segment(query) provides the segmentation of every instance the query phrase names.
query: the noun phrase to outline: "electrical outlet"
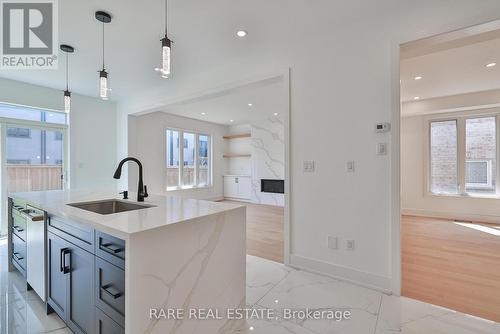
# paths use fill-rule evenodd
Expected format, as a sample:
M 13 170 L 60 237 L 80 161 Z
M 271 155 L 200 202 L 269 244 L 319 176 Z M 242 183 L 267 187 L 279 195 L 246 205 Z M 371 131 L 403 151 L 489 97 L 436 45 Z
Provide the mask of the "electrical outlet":
M 330 249 L 338 249 L 338 238 L 334 236 L 328 236 L 327 241 L 327 247 Z
M 313 173 L 315 170 L 315 162 L 311 160 L 308 160 L 303 162 L 303 171 L 306 172 Z
M 387 144 L 385 143 L 378 143 L 377 146 L 377 150 L 376 148 L 377 155 L 387 155 Z
M 346 242 L 347 247 L 346 248 L 351 251 L 355 249 L 355 241 L 353 240 L 347 240 L 347 244 Z
M 355 162 L 353 161 L 347 161 L 346 164 L 346 171 L 349 172 L 354 172 L 355 170 Z

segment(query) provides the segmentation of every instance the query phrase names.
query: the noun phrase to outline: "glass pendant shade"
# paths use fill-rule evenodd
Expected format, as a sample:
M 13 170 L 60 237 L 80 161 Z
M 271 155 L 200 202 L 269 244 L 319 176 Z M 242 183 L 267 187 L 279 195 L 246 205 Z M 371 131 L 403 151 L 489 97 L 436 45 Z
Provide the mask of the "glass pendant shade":
M 71 109 L 71 92 L 67 90 L 65 90 L 64 93 L 64 111 L 67 113 L 69 113 Z
M 99 70 L 100 76 L 100 85 L 99 89 L 100 93 L 100 97 L 105 100 L 109 99 L 108 94 L 108 77 L 107 79 L 108 74 L 104 69 L 100 71 Z
M 162 62 L 161 73 L 163 78 L 169 78 L 171 74 L 171 43 L 170 39 L 166 36 L 161 40 L 162 42 Z

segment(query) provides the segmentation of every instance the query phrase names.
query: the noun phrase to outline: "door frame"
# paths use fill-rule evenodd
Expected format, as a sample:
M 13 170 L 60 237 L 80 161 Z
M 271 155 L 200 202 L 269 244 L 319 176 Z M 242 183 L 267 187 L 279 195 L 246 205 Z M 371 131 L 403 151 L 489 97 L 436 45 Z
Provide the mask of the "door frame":
M 391 237 L 391 289 L 392 293 L 399 296 L 401 292 L 402 279 L 401 270 L 401 173 L 401 145 L 400 124 L 401 118 L 400 85 L 400 71 L 401 49 L 407 49 L 412 46 L 423 48 L 431 49 L 440 43 L 449 42 L 463 38 L 470 38 L 478 34 L 490 32 L 500 29 L 500 19 L 493 20 L 469 25 L 462 25 L 457 27 L 450 23 L 450 27 L 444 27 L 428 32 L 423 35 L 419 32 L 412 32 L 404 36 L 400 36 L 391 43 L 390 57 L 391 63 L 391 143 L 391 160 L 390 164 L 391 172 L 391 229 L 390 233 Z
M 36 121 L 0 117 L 0 201 L 1 199 L 0 208 L 2 222 L 7 221 L 7 207 L 8 189 L 6 163 L 6 144 L 7 140 L 6 133 L 8 127 L 25 127 L 33 129 L 52 131 L 58 131 L 63 133 L 63 185 L 63 189 L 68 189 L 70 185 L 69 176 L 69 126 L 66 124 L 60 124 Z M 0 235 L 5 235 L 7 232 L 7 224 L 2 223 L 0 227 Z M 50 111 L 52 110 L 39 109 L 43 111 Z M 67 116 L 67 122 L 69 122 L 69 116 Z
M 283 92 L 286 100 L 284 104 L 284 115 L 283 119 L 284 123 L 285 175 L 284 214 L 283 236 L 284 240 L 284 265 L 290 265 L 291 245 L 290 234 L 292 219 L 291 211 L 292 207 L 291 195 L 292 191 L 291 154 L 290 145 L 291 147 L 291 125 L 291 84 L 290 80 L 291 74 L 291 67 L 286 67 L 269 72 L 229 83 L 225 85 L 210 89 L 187 96 L 181 97 L 175 97 L 156 103 L 152 106 L 146 106 L 138 108 L 134 110 L 127 111 L 126 115 L 128 128 L 130 128 L 130 116 L 139 116 L 154 112 L 178 105 L 188 104 L 232 91 L 236 91 L 242 88 L 266 82 L 272 82 L 278 80 L 283 80 Z M 132 144 L 129 129 L 127 132 L 126 146 L 128 155 L 136 152 L 131 152 L 134 148 L 134 144 Z M 128 184 L 128 177 L 126 181 Z

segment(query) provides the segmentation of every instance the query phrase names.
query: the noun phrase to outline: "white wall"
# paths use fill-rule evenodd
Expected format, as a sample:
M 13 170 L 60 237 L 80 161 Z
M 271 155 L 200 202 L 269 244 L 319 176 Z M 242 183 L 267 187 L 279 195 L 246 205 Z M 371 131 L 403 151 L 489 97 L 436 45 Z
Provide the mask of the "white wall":
M 129 138 L 129 155 L 137 158 L 142 162 L 144 170 L 144 182 L 148 187 L 148 192 L 154 194 L 165 194 L 200 199 L 221 199 L 223 195 L 223 183 L 222 176 L 228 171 L 223 156 L 226 144 L 222 137 L 228 132 L 228 127 L 216 124 L 173 115 L 162 112 L 156 112 L 136 117 L 132 115 L 129 120 L 128 134 Z M 168 127 L 211 134 L 213 143 L 213 187 L 198 189 L 192 189 L 166 192 L 166 131 Z M 128 179 L 129 189 L 135 192 L 137 187 L 137 170 L 134 165 L 129 172 Z
M 390 135 L 382 136 L 374 133 L 373 128 L 376 122 L 391 120 L 392 112 L 397 106 L 399 84 L 397 44 L 500 18 L 500 1 L 494 0 L 471 1 L 467 0 L 335 0 L 301 1 L 297 0 L 257 1 L 234 3 L 242 12 L 251 13 L 259 20 L 258 29 L 249 33 L 249 46 L 245 52 L 219 55 L 225 59 L 222 65 L 209 67 L 205 72 L 176 77 L 174 84 L 132 96 L 120 104 L 121 116 L 153 109 L 159 105 L 243 80 L 257 78 L 283 68 L 291 68 L 291 147 L 291 215 L 290 238 L 291 264 L 324 272 L 391 290 L 391 277 L 398 277 L 399 267 L 390 259 L 400 251 L 391 244 L 397 245 L 397 227 L 391 240 L 392 205 L 391 194 L 397 189 L 391 180 L 392 175 L 398 176 L 397 163 L 391 164 L 392 155 L 376 156 L 376 142 L 382 140 L 392 145 Z M 326 235 L 339 236 L 340 250 L 328 250 Z M 302 168 L 303 160 L 315 160 L 316 173 L 303 173 Z M 356 160 L 356 173 L 346 173 L 345 165 L 347 160 Z M 347 238 L 356 240 L 356 250 L 348 252 L 345 248 Z M 217 0 L 211 6 L 227 6 L 229 1 Z M 257 48 L 255 40 L 252 35 L 260 41 Z
M 116 104 L 109 101 L 103 101 L 97 98 L 72 94 L 72 108 L 70 116 L 70 183 L 72 188 L 116 187 L 116 180 L 112 178 L 116 162 L 117 139 L 116 124 Z M 4 102 L 49 109 L 62 110 L 63 106 L 62 91 L 6 79 L 0 78 L 0 102 Z
M 435 196 L 426 194 L 425 187 L 426 183 L 424 170 L 425 166 L 425 148 L 426 120 L 425 116 L 414 116 L 412 117 L 403 117 L 401 123 L 401 197 L 402 213 L 407 214 L 423 215 L 468 220 L 476 220 L 500 223 L 500 199 L 495 199 L 475 198 L 456 196 Z

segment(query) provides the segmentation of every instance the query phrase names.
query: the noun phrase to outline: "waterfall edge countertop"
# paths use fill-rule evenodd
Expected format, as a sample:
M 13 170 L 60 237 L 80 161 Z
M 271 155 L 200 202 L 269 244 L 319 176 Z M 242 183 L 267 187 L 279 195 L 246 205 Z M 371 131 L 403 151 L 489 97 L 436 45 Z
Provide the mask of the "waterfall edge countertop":
M 9 194 L 9 197 L 26 201 L 30 205 L 54 215 L 88 225 L 119 238 L 126 239 L 132 234 L 188 221 L 196 218 L 213 215 L 240 208 L 242 205 L 205 201 L 172 196 L 151 195 L 139 204 L 135 199 L 135 193 L 130 193 L 128 200 L 123 200 L 117 191 L 103 190 L 53 190 L 51 191 L 21 192 Z M 105 215 L 67 205 L 69 204 L 114 199 L 140 205 L 152 205 L 148 208 Z

